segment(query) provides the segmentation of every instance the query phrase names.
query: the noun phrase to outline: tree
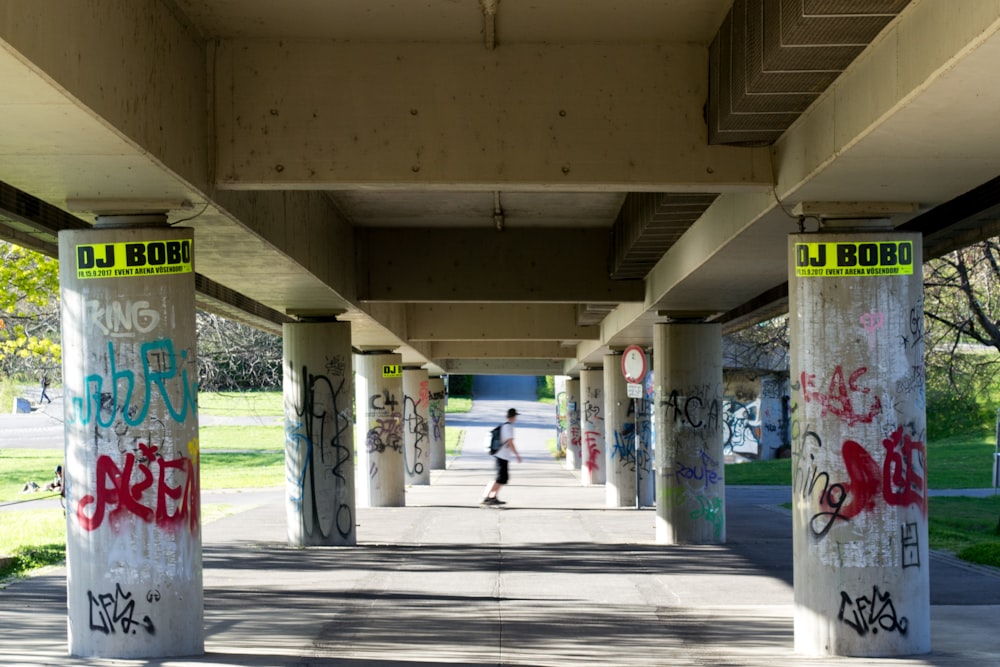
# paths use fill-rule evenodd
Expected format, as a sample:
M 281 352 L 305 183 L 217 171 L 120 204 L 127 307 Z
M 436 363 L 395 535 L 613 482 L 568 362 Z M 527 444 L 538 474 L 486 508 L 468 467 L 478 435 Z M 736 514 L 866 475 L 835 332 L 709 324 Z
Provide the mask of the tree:
M 924 267 L 924 331 L 927 367 L 927 403 L 934 403 L 941 422 L 957 425 L 965 423 L 970 427 L 984 428 L 992 418 L 992 411 L 982 399 L 994 385 L 1000 372 L 1000 299 L 1000 239 L 994 238 L 967 247 L 926 263 Z
M 61 357 L 59 318 L 59 294 L 58 261 L 38 253 L 0 240 L 0 284 L 6 285 L 6 290 L 0 293 L 0 374 L 23 381 L 34 380 L 43 373 L 48 374 L 53 380 L 60 375 Z
M 215 314 L 199 311 L 196 318 L 199 363 L 199 385 L 202 390 L 211 391 L 281 388 L 282 384 L 282 337 L 261 331 Z
M 788 366 L 788 357 L 789 341 L 787 316 L 781 316 L 754 325 L 725 336 L 724 341 L 724 366 L 730 368 L 769 370 L 786 370 Z

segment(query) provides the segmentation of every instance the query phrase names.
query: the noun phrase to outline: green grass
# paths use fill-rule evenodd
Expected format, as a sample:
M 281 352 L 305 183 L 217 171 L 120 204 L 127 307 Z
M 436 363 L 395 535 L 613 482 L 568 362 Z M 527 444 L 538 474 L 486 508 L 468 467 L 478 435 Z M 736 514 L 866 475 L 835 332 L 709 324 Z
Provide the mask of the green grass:
M 995 445 L 991 436 L 954 436 L 930 442 L 927 447 L 928 482 L 931 489 L 952 488 L 956 489 L 971 488 L 986 488 L 992 486 L 992 468 Z
M 0 554 L 12 557 L 12 561 L 0 566 L 0 588 L 3 581 L 13 577 L 23 576 L 36 568 L 64 563 L 66 547 L 66 519 L 62 510 L 50 508 L 12 512 L 0 512 Z M 209 504 L 202 507 L 202 526 L 236 512 L 236 506 L 226 504 Z
M 927 475 L 929 489 L 943 489 L 988 488 L 992 486 L 992 468 L 994 449 L 993 437 L 975 436 L 955 436 L 931 442 L 927 446 L 928 471 Z M 791 459 L 763 461 L 726 465 L 726 483 L 734 485 L 791 485 Z
M 278 451 L 258 452 L 234 452 L 204 453 L 201 458 L 201 489 L 206 490 L 252 488 L 263 488 L 283 485 L 285 478 L 285 468 L 284 449 Z
M 247 416 L 269 416 L 280 417 L 284 415 L 282 391 L 271 391 L 269 392 L 203 392 L 198 394 L 199 412 L 208 415 Z M 472 407 L 472 398 L 448 396 L 445 413 L 468 413 Z
M 0 512 L 0 553 L 12 557 L 11 561 L 0 567 L 0 581 L 12 576 L 18 576 L 37 568 L 62 562 L 65 558 L 65 519 L 61 509 L 40 509 L 38 510 L 12 511 Z
M 10 449 L 0 449 L 0 503 L 23 501 L 45 497 L 50 497 L 54 494 L 40 492 L 28 494 L 20 493 L 26 481 L 34 481 L 41 487 L 53 480 L 55 466 L 63 464 L 63 452 L 59 449 L 50 450 Z
M 937 496 L 928 498 L 928 524 L 929 546 L 933 549 L 951 552 L 966 561 L 1000 568 L 1000 534 L 997 529 L 1000 518 L 1000 497 Z M 792 503 L 781 503 L 781 507 L 792 510 Z
M 454 397 L 448 396 L 446 403 L 445 413 L 466 413 L 472 410 L 472 398 Z
M 200 392 L 198 398 L 199 413 L 212 415 L 241 416 L 284 416 L 282 391 L 248 391 L 246 392 Z
M 234 450 L 246 451 L 251 450 L 282 450 L 285 446 L 285 434 L 283 425 L 264 426 L 218 425 L 199 427 L 199 434 L 200 446 L 203 451 Z
M 1000 514 L 1000 497 L 994 496 L 981 498 L 960 496 L 956 497 L 930 497 L 928 517 L 930 547 L 953 552 L 960 558 L 973 562 L 1000 567 L 1000 536 L 997 531 Z
M 758 461 L 727 465 L 725 469 L 725 481 L 727 485 L 791 485 L 791 459 L 779 459 L 778 460 Z

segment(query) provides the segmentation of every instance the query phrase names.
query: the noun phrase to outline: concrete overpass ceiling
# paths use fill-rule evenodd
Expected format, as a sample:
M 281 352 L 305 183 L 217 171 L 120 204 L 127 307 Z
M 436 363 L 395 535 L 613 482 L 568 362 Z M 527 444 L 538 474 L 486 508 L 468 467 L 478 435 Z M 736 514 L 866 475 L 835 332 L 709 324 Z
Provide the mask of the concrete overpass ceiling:
M 338 209 L 355 227 L 496 228 L 498 215 L 503 228 L 611 228 L 626 195 L 614 192 L 537 192 L 499 191 L 379 190 L 330 190 L 329 195 Z
M 388 42 L 414 41 L 475 43 L 483 40 L 483 6 L 495 6 L 497 41 L 503 43 L 646 42 L 667 41 L 693 42 L 707 45 L 716 32 L 733 0 L 500 0 L 365 0 L 361 2 L 332 2 L 324 0 L 174 0 L 179 8 L 198 28 L 204 36 L 212 38 L 257 38 L 326 39 L 349 41 Z
M 431 359 L 439 368 L 526 372 L 597 364 L 608 349 L 650 342 L 652 323 L 664 317 L 718 316 L 778 290 L 786 278 L 785 241 L 797 225 L 776 206 L 822 201 L 902 202 L 916 204 L 916 212 L 892 216 L 898 226 L 1000 175 L 1000 98 L 993 80 L 1000 54 L 998 3 L 879 0 L 864 5 L 876 12 L 825 43 L 823 21 L 837 23 L 847 4 L 838 0 L 512 0 L 499 1 L 152 0 L 141 3 L 65 1 L 59 4 L 11 3 L 0 16 L 0 123 L 17 130 L 0 133 L 0 180 L 87 220 L 110 205 L 171 208 L 171 220 L 194 216 L 204 300 L 227 304 L 249 298 L 265 319 L 332 315 L 351 321 L 355 344 L 364 349 L 400 349 L 407 364 Z M 752 83 L 803 82 L 802 66 L 830 46 L 851 56 L 808 87 L 751 91 L 736 107 L 739 122 L 764 120 L 768 136 L 735 137 L 735 143 L 770 143 L 769 148 L 709 143 L 721 136 L 705 122 L 705 106 L 721 81 L 710 68 L 710 47 L 730 10 L 761 29 L 759 43 L 729 44 L 730 64 L 756 65 L 765 50 L 787 69 L 751 71 Z M 781 52 L 757 20 L 772 11 L 794 13 Z M 5 228 L 51 249 L 52 234 L 15 220 Z M 962 239 L 995 223 L 995 215 L 966 218 Z

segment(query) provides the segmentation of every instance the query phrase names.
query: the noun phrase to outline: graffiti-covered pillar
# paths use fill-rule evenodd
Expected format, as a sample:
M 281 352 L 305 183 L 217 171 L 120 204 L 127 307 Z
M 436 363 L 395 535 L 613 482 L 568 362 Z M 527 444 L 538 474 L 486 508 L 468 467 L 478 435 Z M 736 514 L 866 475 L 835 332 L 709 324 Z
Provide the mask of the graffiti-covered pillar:
M 430 441 L 430 469 L 435 470 L 444 470 L 446 466 L 446 421 L 445 417 L 446 399 L 445 380 L 441 377 L 429 378 L 429 390 L 430 394 L 428 411 L 429 415 Z
M 650 369 L 643 381 L 643 399 L 633 401 L 635 414 L 636 450 L 636 459 L 639 470 L 638 478 L 639 490 L 639 507 L 650 507 L 655 505 L 655 491 L 654 456 L 655 440 L 654 407 L 655 403 L 654 382 L 654 373 Z
M 581 480 L 582 485 L 597 485 L 604 484 L 606 480 L 604 395 L 603 380 L 603 370 L 599 369 L 582 370 L 580 376 L 581 398 L 582 459 Z
M 199 502 L 199 457 L 195 328 L 195 283 L 192 229 L 167 227 L 165 215 L 100 217 L 93 230 L 59 232 L 59 243 L 65 418 L 68 629 L 70 655 L 125 659 L 192 655 L 204 653 L 202 565 Z
M 405 482 L 411 485 L 430 485 L 430 465 L 429 412 L 430 394 L 428 373 L 426 369 L 418 368 L 403 368 L 403 418 Z
M 631 409 L 632 401 L 627 395 L 626 381 L 622 371 L 621 362 L 622 354 L 604 355 L 604 367 L 603 376 L 605 400 L 604 404 L 606 453 L 605 457 L 606 475 L 606 506 L 611 507 L 632 507 L 636 504 L 635 429 L 634 413 Z
M 580 470 L 582 466 L 582 440 L 581 409 L 580 400 L 581 396 L 580 379 L 569 378 L 566 382 L 566 400 L 567 432 L 566 469 L 571 470 Z
M 402 377 L 401 355 L 392 353 L 355 354 L 356 402 L 357 422 L 359 426 L 359 437 L 364 437 L 364 444 L 358 446 L 358 505 L 365 507 L 405 507 L 405 490 Z
M 725 542 L 724 485 L 724 470 L 720 413 L 722 402 L 722 357 L 720 325 L 700 323 L 672 323 L 654 325 L 654 393 L 656 404 L 656 465 L 657 469 L 656 540 L 662 544 L 719 544 Z
M 566 386 L 567 376 L 559 375 L 554 377 L 556 429 L 556 441 L 557 453 L 556 455 L 558 459 L 566 459 L 569 437 L 567 415 L 567 403 Z
M 329 321 L 283 324 L 283 340 L 286 483 L 287 492 L 286 505 L 288 543 L 292 546 L 343 546 L 356 544 L 355 513 L 352 356 L 350 323 Z
M 877 657 L 930 652 L 930 612 L 928 568 L 921 235 L 860 230 L 791 235 L 789 243 L 789 327 L 791 350 L 793 478 L 793 534 L 795 617 L 795 650 L 802 654 Z

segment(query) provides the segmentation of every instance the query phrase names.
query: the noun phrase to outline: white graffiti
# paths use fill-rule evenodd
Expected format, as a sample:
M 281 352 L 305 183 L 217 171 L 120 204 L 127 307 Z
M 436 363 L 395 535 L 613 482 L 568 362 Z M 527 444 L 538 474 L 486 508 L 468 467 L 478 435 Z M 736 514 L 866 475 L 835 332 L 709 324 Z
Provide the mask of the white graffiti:
M 104 334 L 114 337 L 132 337 L 139 333 L 148 333 L 158 326 L 160 319 L 159 311 L 151 309 L 149 302 L 145 300 L 120 302 L 115 300 L 106 306 L 97 300 L 87 300 L 86 305 L 86 321 L 90 323 Z

